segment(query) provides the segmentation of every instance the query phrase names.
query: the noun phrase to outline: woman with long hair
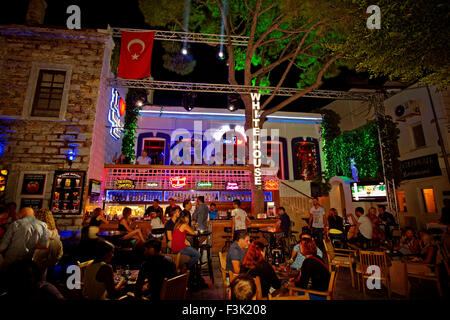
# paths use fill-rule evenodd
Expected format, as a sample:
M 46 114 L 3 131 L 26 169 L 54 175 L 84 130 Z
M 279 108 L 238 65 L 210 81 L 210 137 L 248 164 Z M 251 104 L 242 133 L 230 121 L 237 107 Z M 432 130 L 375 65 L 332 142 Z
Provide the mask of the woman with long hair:
M 130 239 L 134 239 L 136 240 L 136 244 L 143 244 L 145 243 L 145 239 L 143 235 L 141 230 L 138 228 L 134 230 L 130 227 L 131 219 L 130 219 L 132 211 L 132 209 L 128 207 L 125 207 L 122 214 L 122 219 L 120 219 L 118 227 L 118 230 L 127 232 L 127 234 L 121 239 L 125 240 Z
M 186 238 L 186 234 L 195 235 L 196 233 L 189 225 L 189 216 L 185 212 L 181 212 L 180 216 L 176 221 L 172 234 L 172 252 L 176 254 L 178 252 L 191 258 L 187 264 L 188 268 L 191 268 L 200 258 L 200 253 L 195 249 L 188 245 Z
M 88 227 L 88 235 L 89 239 L 94 239 L 98 238 L 96 234 L 100 231 L 100 225 L 103 224 L 107 224 L 109 223 L 104 216 L 104 212 L 102 208 L 98 207 L 96 208 L 95 208 L 92 215 L 89 220 L 87 227 Z
M 381 221 L 378 217 L 377 213 L 377 209 L 373 207 L 371 207 L 368 212 L 368 216 L 372 223 L 373 231 L 372 235 L 372 239 L 374 246 L 374 247 L 378 247 L 381 241 L 383 241 L 385 237 L 384 238 L 384 233 L 380 227 L 379 228 L 379 224 L 381 223 Z
M 276 274 L 273 268 L 265 259 L 265 248 L 264 244 L 258 241 L 252 242 L 245 255 L 243 259 L 242 266 L 242 271 L 246 272 L 254 277 L 259 276 L 261 280 L 261 288 L 263 297 L 267 297 L 270 289 L 272 287 L 275 289 L 280 289 L 281 283 Z
M 33 256 L 33 261 L 37 264 L 41 271 L 45 281 L 47 274 L 47 270 L 51 270 L 58 262 L 61 258 L 63 254 L 63 246 L 51 211 L 47 209 L 40 209 L 36 211 L 35 216 L 37 219 L 47 224 L 47 235 L 49 240 L 49 244 L 47 249 L 36 249 Z

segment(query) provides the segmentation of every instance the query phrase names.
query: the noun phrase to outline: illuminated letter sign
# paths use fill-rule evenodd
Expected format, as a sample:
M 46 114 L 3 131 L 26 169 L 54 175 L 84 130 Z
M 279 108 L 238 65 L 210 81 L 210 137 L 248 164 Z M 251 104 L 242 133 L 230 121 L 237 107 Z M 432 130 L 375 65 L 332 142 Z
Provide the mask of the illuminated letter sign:
M 261 188 L 262 183 L 261 178 L 262 173 L 261 172 L 261 149 L 260 130 L 259 126 L 260 118 L 260 99 L 261 93 L 251 93 L 252 103 L 252 116 L 253 120 L 252 121 L 253 125 L 252 142 L 252 151 L 254 170 L 254 184 L 258 189 Z
M 186 177 L 174 177 L 170 178 L 170 184 L 172 188 L 178 189 L 183 188 L 186 184 Z
M 117 90 L 113 88 L 112 91 L 112 96 L 109 109 L 108 112 L 108 120 L 111 126 L 110 133 L 112 137 L 116 140 L 120 139 L 120 138 L 122 134 L 122 129 L 123 125 L 120 120 L 121 112 L 119 108 L 119 100 L 120 102 L 119 94 Z
M 205 188 L 212 187 L 212 183 L 210 182 L 199 182 L 195 185 L 197 185 L 197 187 L 201 188 Z
M 234 182 L 227 182 L 226 189 L 229 190 L 238 190 L 239 188 L 238 183 Z
M 158 187 L 159 185 L 159 183 L 155 182 L 147 182 L 147 187 Z
M 279 184 L 277 180 L 269 180 L 265 182 L 265 190 L 279 190 Z
M 135 187 L 134 182 L 132 180 L 128 180 L 129 179 L 125 180 L 118 180 L 116 181 L 116 185 L 117 189 L 134 189 Z

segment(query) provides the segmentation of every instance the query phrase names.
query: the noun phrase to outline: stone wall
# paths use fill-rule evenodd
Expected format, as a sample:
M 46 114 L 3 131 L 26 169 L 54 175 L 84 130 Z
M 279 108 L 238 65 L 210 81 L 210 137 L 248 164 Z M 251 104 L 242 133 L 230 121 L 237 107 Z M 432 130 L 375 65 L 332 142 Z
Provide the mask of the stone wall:
M 0 26 L 0 127 L 2 132 L 7 132 L 4 153 L 0 159 L 0 163 L 11 171 L 7 186 L 6 201 L 20 201 L 19 188 L 20 178 L 24 172 L 40 172 L 47 173 L 47 180 L 44 198 L 44 207 L 48 206 L 53 179 L 54 171 L 61 169 L 71 169 L 88 171 L 92 146 L 93 133 L 99 94 L 106 88 L 100 84 L 106 80 L 102 76 L 105 66 L 104 59 L 109 60 L 107 44 L 111 42 L 111 36 L 104 30 L 71 30 L 16 26 Z M 23 113 L 33 63 L 70 65 L 72 70 L 68 95 L 67 109 L 63 120 L 36 120 L 24 117 Z M 56 223 L 64 230 L 78 229 L 81 224 L 81 216 L 61 216 Z M 66 156 L 71 147 L 75 147 L 77 156 L 70 168 Z M 87 191 L 82 202 L 86 203 Z M 90 177 L 86 176 L 86 188 Z

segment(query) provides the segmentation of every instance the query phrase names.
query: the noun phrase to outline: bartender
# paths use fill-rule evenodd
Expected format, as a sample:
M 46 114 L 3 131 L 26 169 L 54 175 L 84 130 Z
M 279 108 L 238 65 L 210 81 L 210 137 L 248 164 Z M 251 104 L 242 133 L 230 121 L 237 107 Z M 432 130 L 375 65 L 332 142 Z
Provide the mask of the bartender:
M 153 211 L 154 212 L 157 213 L 157 216 L 161 216 L 163 215 L 163 211 L 162 207 L 159 206 L 159 201 L 156 197 L 153 201 L 153 205 L 147 208 L 144 214 L 144 217 L 149 217 Z

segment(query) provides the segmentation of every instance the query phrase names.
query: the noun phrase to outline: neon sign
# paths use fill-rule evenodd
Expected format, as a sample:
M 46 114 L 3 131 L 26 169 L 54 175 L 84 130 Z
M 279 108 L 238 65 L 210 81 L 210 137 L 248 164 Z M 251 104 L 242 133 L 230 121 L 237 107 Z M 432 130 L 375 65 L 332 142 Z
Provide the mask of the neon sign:
M 124 180 L 118 180 L 116 181 L 116 185 L 117 189 L 134 189 L 135 187 L 134 182 L 131 180 L 126 179 Z
M 7 169 L 2 169 L 0 172 L 0 192 L 3 191 L 5 191 L 8 175 L 8 173 L 9 173 Z
M 171 177 L 169 181 L 170 181 L 170 185 L 171 187 L 176 189 L 180 189 L 186 186 L 186 177 Z
M 279 182 L 276 180 L 269 180 L 265 182 L 265 190 L 279 190 Z
M 159 183 L 157 182 L 148 182 L 146 183 L 147 187 L 158 187 L 159 185 Z
M 199 182 L 195 185 L 200 188 L 205 188 L 212 187 L 212 183 L 210 182 Z
M 238 190 L 239 188 L 238 183 L 234 182 L 227 182 L 226 189 L 227 190 Z
M 122 129 L 123 125 L 120 119 L 122 111 L 124 114 L 125 110 L 123 99 L 119 98 L 119 94 L 116 88 L 112 88 L 112 96 L 108 113 L 108 120 L 111 126 L 110 135 L 116 140 L 120 139 L 122 133 Z M 122 103 L 122 110 L 120 110 L 120 106 Z

